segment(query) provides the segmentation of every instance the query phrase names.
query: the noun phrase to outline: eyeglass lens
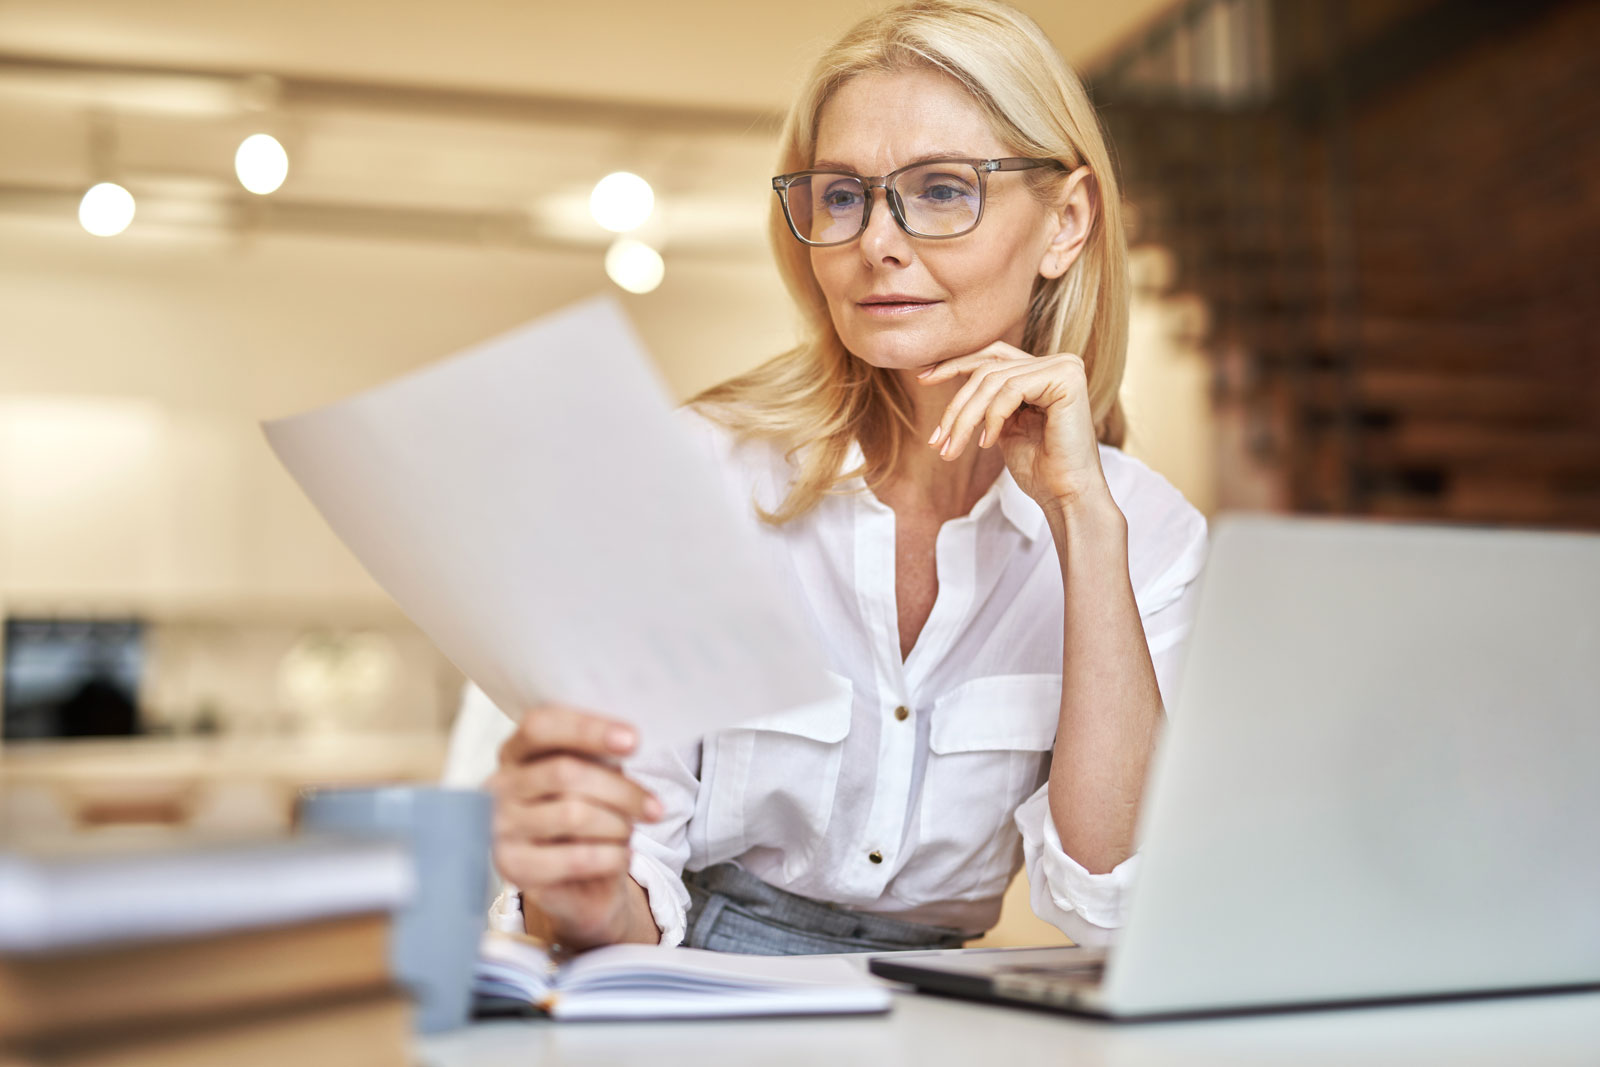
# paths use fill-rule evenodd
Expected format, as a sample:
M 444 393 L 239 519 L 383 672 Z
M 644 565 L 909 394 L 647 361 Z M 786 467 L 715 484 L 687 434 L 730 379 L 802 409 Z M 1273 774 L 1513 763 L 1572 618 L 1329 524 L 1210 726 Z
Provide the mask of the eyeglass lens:
M 903 207 L 906 226 L 913 235 L 928 237 L 956 236 L 976 226 L 981 207 L 980 173 L 972 165 L 960 163 L 932 163 L 902 171 L 890 185 Z M 824 244 L 847 241 L 860 231 L 870 192 L 859 176 L 841 173 L 817 173 L 798 178 L 788 186 L 787 207 L 797 233 L 812 243 Z

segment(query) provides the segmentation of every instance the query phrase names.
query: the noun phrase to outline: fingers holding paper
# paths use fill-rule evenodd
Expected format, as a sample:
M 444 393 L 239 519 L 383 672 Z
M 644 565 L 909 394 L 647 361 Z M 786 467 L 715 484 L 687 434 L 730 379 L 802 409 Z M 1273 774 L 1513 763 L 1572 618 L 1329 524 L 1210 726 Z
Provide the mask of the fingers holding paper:
M 611 908 L 619 903 L 610 883 L 626 875 L 632 854 L 625 844 L 586 842 L 537 845 L 522 841 L 513 841 L 497 848 L 497 863 L 508 877 L 515 875 L 515 882 L 523 892 L 525 911 L 530 904 L 536 905 L 557 931 L 570 928 L 589 930 L 610 915 Z M 587 940 L 556 935 L 555 940 Z M 574 906 L 584 906 L 579 914 L 573 915 Z
M 652 821 L 660 815 L 659 802 L 645 790 L 624 776 L 616 767 L 578 755 L 558 752 L 527 759 L 522 763 L 503 764 L 491 790 L 508 802 L 503 808 L 497 807 L 497 816 L 518 806 L 534 806 L 551 801 L 568 800 L 609 810 L 630 821 Z
M 630 848 L 628 844 L 634 823 L 661 818 L 662 806 L 651 794 L 622 774 L 617 760 L 631 752 L 637 740 L 631 727 L 591 713 L 556 705 L 542 705 L 527 711 L 518 729 L 500 749 L 500 768 L 488 784 L 494 799 L 494 861 L 501 874 L 523 892 L 524 910 L 532 921 L 536 917 L 554 939 L 579 946 L 621 940 L 628 913 Z
M 552 752 L 566 751 L 598 760 L 614 760 L 631 753 L 637 741 L 636 733 L 627 725 L 589 712 L 554 704 L 543 704 L 527 710 L 517 729 L 501 749 L 501 765 L 518 762 Z
M 626 845 L 631 835 L 633 820 L 612 808 L 575 795 L 517 804 L 508 804 L 494 814 L 494 835 L 496 840 L 514 843 L 524 841 L 549 842 L 608 842 Z

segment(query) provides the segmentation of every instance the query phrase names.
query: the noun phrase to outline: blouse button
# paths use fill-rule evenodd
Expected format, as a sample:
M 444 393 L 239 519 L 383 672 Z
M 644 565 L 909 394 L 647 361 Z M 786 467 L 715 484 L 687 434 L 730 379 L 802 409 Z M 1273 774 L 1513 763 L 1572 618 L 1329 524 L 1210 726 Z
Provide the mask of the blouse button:
M 875 864 L 880 864 L 883 860 L 883 856 L 880 850 L 873 850 L 868 855 L 868 859 Z
M 903 721 L 907 719 L 910 713 L 908 708 L 904 706 L 897 706 L 894 711 L 894 716 L 897 721 Z

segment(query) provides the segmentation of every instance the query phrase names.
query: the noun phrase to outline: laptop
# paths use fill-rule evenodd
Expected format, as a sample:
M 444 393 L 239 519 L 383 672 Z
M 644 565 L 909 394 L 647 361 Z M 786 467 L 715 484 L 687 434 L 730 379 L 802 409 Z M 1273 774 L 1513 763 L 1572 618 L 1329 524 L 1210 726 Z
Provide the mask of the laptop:
M 1600 987 L 1600 536 L 1250 515 L 1224 519 L 1216 530 L 1180 683 L 1140 812 L 1141 869 L 1125 927 L 1110 951 L 1067 948 L 909 953 L 872 959 L 872 972 L 931 991 L 1124 1019 Z

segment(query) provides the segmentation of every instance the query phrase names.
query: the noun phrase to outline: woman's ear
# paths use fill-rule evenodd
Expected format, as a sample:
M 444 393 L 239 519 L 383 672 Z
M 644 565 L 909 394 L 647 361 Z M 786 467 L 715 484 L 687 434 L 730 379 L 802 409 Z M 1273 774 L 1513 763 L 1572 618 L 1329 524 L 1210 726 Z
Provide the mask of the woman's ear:
M 1039 266 L 1039 275 L 1051 279 L 1059 278 L 1071 267 L 1081 252 L 1093 227 L 1099 206 L 1098 183 L 1088 166 L 1080 166 L 1069 175 L 1050 217 L 1054 233 Z

